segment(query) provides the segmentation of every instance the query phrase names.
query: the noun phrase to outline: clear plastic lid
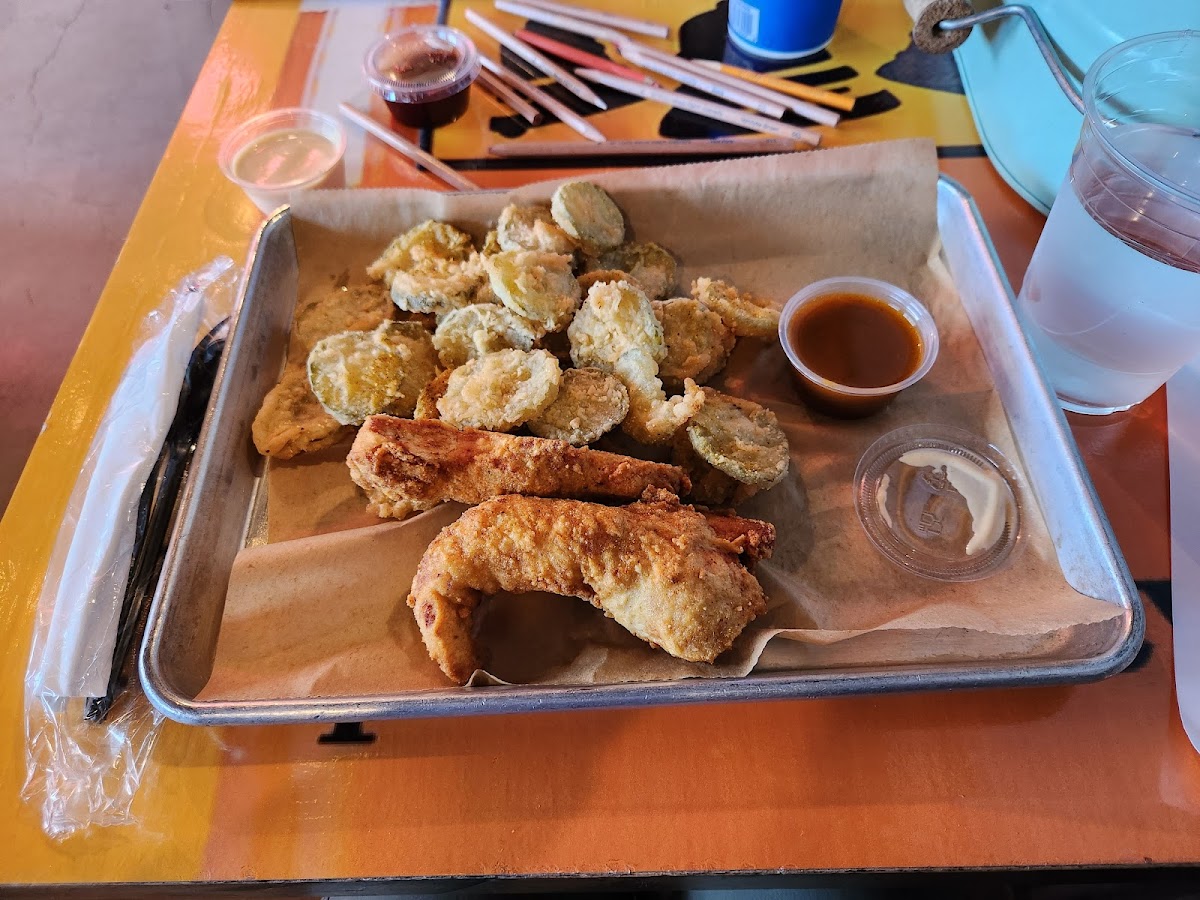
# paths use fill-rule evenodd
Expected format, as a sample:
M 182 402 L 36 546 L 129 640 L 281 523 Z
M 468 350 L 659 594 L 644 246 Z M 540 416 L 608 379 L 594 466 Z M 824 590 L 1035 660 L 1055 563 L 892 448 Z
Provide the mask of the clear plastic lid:
M 374 89 L 388 101 L 404 103 L 423 103 L 436 101 L 460 92 L 474 81 L 480 69 L 479 53 L 469 37 L 457 29 L 436 24 L 410 27 L 388 35 L 376 42 L 367 52 L 363 66 L 364 74 Z
M 990 576 L 1008 562 L 1020 536 L 1021 508 L 1015 472 L 999 450 L 981 438 L 961 429 L 938 425 L 915 425 L 892 431 L 875 442 L 861 458 L 855 474 L 855 501 L 858 515 L 871 542 L 890 560 L 913 573 L 943 581 L 971 581 Z

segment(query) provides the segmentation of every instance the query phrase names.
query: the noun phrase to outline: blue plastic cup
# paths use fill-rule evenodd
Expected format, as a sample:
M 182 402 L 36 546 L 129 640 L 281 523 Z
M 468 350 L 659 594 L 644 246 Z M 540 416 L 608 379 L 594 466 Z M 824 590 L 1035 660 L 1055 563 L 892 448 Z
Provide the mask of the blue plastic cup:
M 843 0 L 729 0 L 728 27 L 728 39 L 742 52 L 755 57 L 770 59 L 790 59 L 814 53 L 826 47 L 831 41 Z

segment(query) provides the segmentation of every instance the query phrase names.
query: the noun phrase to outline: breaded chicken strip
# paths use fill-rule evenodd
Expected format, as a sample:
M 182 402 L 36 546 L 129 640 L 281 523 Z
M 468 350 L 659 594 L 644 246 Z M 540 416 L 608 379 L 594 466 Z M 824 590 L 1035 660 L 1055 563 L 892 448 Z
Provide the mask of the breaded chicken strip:
M 577 448 L 564 441 L 455 428 L 439 420 L 410 420 L 378 415 L 369 417 L 361 427 L 347 459 L 352 479 L 365 490 L 380 516 L 402 518 L 417 510 L 428 509 L 448 499 L 473 504 L 505 494 L 606 499 L 634 499 L 650 486 L 681 493 L 691 488 L 686 475 L 677 467 L 584 448 Z
M 709 518 L 667 493 L 650 491 L 647 499 L 621 508 L 583 502 L 506 495 L 479 505 L 442 530 L 427 549 L 419 565 L 408 599 L 430 656 L 450 679 L 463 685 L 482 663 L 473 638 L 473 613 L 484 596 L 500 592 L 542 591 L 585 599 L 608 614 L 631 633 L 682 660 L 710 662 L 730 647 L 747 624 L 768 608 L 762 587 L 743 562 L 771 555 L 775 529 L 768 523 L 728 516 Z

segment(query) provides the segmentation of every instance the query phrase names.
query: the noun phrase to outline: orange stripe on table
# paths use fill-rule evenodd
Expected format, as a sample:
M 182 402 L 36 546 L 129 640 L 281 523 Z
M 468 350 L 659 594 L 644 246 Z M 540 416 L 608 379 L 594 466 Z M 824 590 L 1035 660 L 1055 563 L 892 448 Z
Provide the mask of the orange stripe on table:
M 272 101 L 272 108 L 301 106 L 304 102 L 304 93 L 326 20 L 326 12 L 301 12 L 297 20 Z

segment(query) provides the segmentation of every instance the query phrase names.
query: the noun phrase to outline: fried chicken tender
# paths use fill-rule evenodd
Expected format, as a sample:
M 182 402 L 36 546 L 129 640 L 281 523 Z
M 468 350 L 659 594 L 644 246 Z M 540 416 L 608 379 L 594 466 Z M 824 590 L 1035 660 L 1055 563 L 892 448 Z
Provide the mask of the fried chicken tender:
M 571 256 L 539 251 L 506 251 L 486 258 L 485 265 L 491 290 L 507 308 L 539 327 L 541 333 L 558 331 L 566 327 L 578 309 L 581 291 L 573 273 Z
M 667 390 L 677 391 L 682 389 L 685 379 L 692 378 L 697 384 L 703 384 L 723 369 L 736 342 L 736 338 L 719 316 L 698 300 L 687 298 L 676 298 L 663 301 L 653 301 L 652 306 L 663 327 L 667 356 L 659 363 L 659 376 Z
M 774 338 L 777 333 L 780 314 L 768 301 L 746 292 L 740 292 L 726 281 L 701 277 L 692 282 L 691 296 L 702 302 L 720 316 L 728 328 L 738 337 Z
M 540 251 L 558 254 L 572 254 L 577 246 L 575 240 L 556 224 L 549 207 L 539 206 L 523 206 L 511 204 L 502 209 L 497 223 L 496 241 L 502 251 Z
M 445 394 L 436 402 L 440 417 L 454 426 L 507 432 L 539 415 L 555 401 L 561 382 L 561 371 L 557 359 L 545 350 L 523 351 L 510 349 L 487 354 L 454 369 L 448 381 Z
M 616 246 L 624 240 L 625 230 L 623 214 L 611 197 L 602 189 L 592 183 L 579 181 L 562 184 L 552 195 L 551 209 L 554 222 L 569 235 L 579 241 L 587 252 L 597 253 Z
M 640 285 L 651 300 L 660 300 L 669 296 L 675 287 L 677 264 L 673 256 L 657 243 L 626 243 L 602 253 L 596 258 L 588 259 L 586 270 L 617 270 L 626 272 Z
M 288 460 L 300 453 L 317 450 L 335 443 L 341 438 L 346 429 L 324 409 L 310 388 L 305 361 L 286 366 L 280 381 L 266 396 L 252 424 L 252 439 L 259 454 Z
M 764 590 L 742 561 L 771 555 L 775 530 L 768 523 L 732 517 L 707 517 L 666 492 L 649 492 L 648 498 L 625 507 L 611 507 L 577 501 L 505 496 L 478 505 L 441 531 L 427 549 L 418 567 L 408 600 L 430 657 L 452 681 L 464 685 L 482 662 L 473 634 L 473 615 L 484 596 L 502 592 L 542 591 L 588 600 L 637 637 L 680 659 L 710 663 L 731 646 L 745 626 L 768 609 Z
M 415 511 L 429 509 L 448 499 L 471 504 L 504 494 L 517 494 L 605 499 L 636 499 L 648 488 L 662 488 L 679 494 L 691 489 L 686 475 L 677 467 L 584 448 L 576 448 L 563 441 L 514 436 L 471 429 L 460 430 L 438 420 L 410 420 L 381 415 L 369 417 L 359 431 L 346 461 L 353 481 L 366 491 L 373 509 L 382 517 L 402 518 Z
M 593 442 L 622 422 L 629 410 L 628 391 L 622 382 L 613 375 L 594 368 L 564 370 L 558 395 L 554 402 L 538 416 L 526 422 L 529 430 L 539 437 L 564 440 L 575 446 L 582 446 Z

